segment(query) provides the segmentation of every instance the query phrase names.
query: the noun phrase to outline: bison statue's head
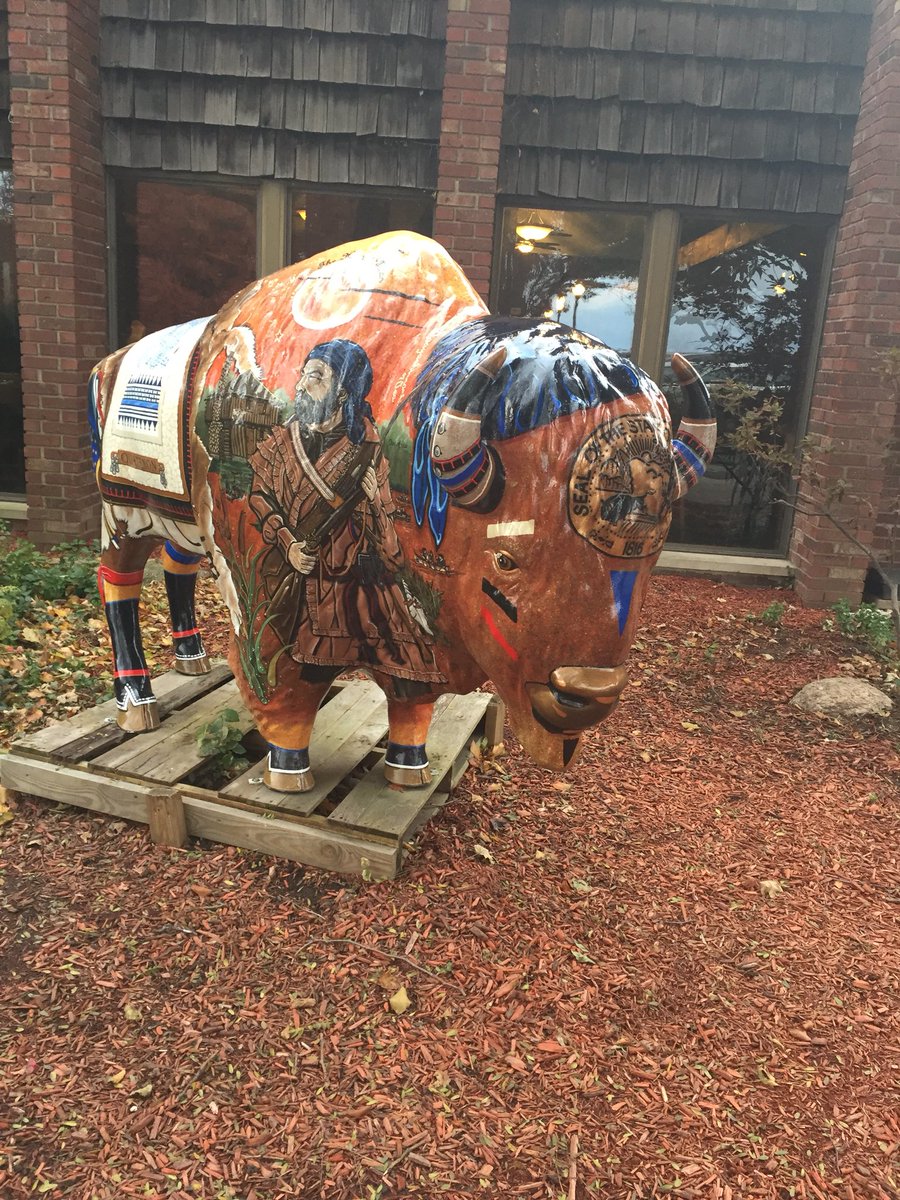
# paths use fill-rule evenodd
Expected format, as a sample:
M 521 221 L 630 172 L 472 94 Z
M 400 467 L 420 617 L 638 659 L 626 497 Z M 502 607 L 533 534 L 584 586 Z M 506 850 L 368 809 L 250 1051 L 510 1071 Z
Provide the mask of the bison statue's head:
M 412 394 L 415 434 L 411 488 L 415 520 L 429 529 L 451 572 L 444 580 L 440 628 L 454 666 L 463 658 L 482 676 L 492 679 L 506 702 L 513 730 L 539 764 L 559 770 L 574 763 L 584 731 L 610 715 L 627 681 L 625 662 L 635 634 L 649 578 L 669 530 L 672 503 L 700 478 L 715 448 L 715 427 L 705 386 L 687 361 L 676 355 L 672 364 L 686 396 L 686 414 L 674 443 L 666 398 L 648 376 L 602 343 L 552 322 L 484 317 L 465 323 L 438 342 Z

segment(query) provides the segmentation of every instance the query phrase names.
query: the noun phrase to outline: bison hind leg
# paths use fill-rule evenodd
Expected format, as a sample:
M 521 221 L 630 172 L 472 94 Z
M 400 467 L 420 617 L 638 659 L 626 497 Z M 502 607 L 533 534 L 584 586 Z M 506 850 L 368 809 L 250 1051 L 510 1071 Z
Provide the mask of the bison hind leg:
M 111 638 L 114 660 L 114 691 L 119 727 L 129 732 L 139 733 L 158 728 L 160 721 L 157 702 L 152 690 L 150 675 L 143 648 L 139 615 L 139 603 L 145 564 L 156 543 L 154 538 L 137 539 L 123 538 L 116 547 L 110 546 L 103 550 L 98 571 L 98 585 Z
M 197 623 L 195 608 L 195 594 L 197 574 L 205 556 L 194 554 L 167 540 L 161 555 L 170 614 L 172 635 L 174 645 L 176 670 L 183 675 L 202 675 L 211 672 L 210 664 Z

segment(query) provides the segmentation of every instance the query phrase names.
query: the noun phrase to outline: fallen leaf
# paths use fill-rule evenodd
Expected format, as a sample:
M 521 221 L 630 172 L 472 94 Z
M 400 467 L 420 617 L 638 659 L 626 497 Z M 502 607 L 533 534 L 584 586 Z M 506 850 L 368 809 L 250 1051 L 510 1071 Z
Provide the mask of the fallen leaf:
M 376 981 L 379 986 L 392 993 L 396 993 L 401 986 L 401 978 L 398 971 L 394 968 L 387 968 L 378 976 Z
M 681 727 L 687 731 L 695 731 L 699 730 L 700 726 L 698 724 L 688 721 L 681 721 Z
M 495 861 L 494 856 L 488 848 L 479 843 L 476 843 L 473 848 L 475 856 L 493 864 Z
M 115 1086 L 119 1086 L 125 1078 L 127 1073 L 125 1069 L 121 1069 L 109 1077 L 109 1082 Z
M 540 1042 L 536 1045 L 535 1049 L 543 1053 L 554 1054 L 565 1053 L 567 1049 L 555 1040 L 551 1039 Z
M 142 1018 L 142 1012 L 130 1003 L 126 1003 L 123 1010 L 126 1021 L 140 1021 Z
M 558 792 L 564 793 L 571 790 L 572 784 L 562 780 L 556 780 L 552 782 L 551 787 Z
M 147 1098 L 153 1093 L 153 1083 L 148 1083 L 134 1090 L 132 1094 L 142 1098 Z
M 576 892 L 583 893 L 590 893 L 594 890 L 590 884 L 584 880 L 580 879 L 573 879 L 569 881 L 571 886 Z
M 784 890 L 783 886 L 778 880 L 770 879 L 760 880 L 759 887 L 760 892 L 766 899 L 772 899 L 782 894 Z
M 399 990 L 392 995 L 389 1000 L 390 1009 L 397 1015 L 403 1015 L 410 1007 L 412 1003 L 409 997 L 405 987 L 400 987 Z
M 43 635 L 37 630 L 32 627 L 27 626 L 23 626 L 19 633 L 20 640 L 30 645 L 39 646 L 43 643 Z

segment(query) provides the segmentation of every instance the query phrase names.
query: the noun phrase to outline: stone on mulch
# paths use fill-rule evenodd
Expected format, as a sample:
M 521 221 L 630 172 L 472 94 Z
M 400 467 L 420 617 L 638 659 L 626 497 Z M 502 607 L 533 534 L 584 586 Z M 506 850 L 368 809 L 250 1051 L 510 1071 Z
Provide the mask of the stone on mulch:
M 831 677 L 811 682 L 805 686 L 791 699 L 791 704 L 806 711 L 830 716 L 847 718 L 873 716 L 884 717 L 891 715 L 892 700 L 873 685 L 861 679 L 846 677 Z

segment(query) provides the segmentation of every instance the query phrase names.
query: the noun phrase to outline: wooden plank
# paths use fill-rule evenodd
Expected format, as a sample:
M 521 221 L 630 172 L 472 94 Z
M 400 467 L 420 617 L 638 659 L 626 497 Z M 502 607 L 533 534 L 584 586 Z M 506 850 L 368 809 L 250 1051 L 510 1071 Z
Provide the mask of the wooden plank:
M 172 789 L 158 789 L 151 792 L 147 798 L 148 823 L 151 839 L 154 843 L 183 849 L 187 841 L 186 821 L 183 801 L 179 793 Z
M 504 742 L 504 729 L 506 717 L 506 705 L 499 696 L 493 695 L 490 700 L 485 711 L 485 721 L 484 736 L 489 750 L 493 750 Z
M 182 794 L 187 830 L 191 836 L 248 849 L 312 866 L 344 873 L 370 873 L 373 878 L 384 879 L 395 877 L 401 858 L 397 847 L 342 830 L 338 837 L 319 826 L 301 826 L 294 822 L 229 807 L 197 790 L 183 789 Z M 148 823 L 148 796 L 159 788 L 134 780 L 124 779 L 77 766 L 65 767 L 41 760 L 20 758 L 12 751 L 0 759 L 0 782 L 11 790 L 141 823 Z
M 147 797 L 154 789 L 152 785 L 113 777 L 78 766 L 65 766 L 45 760 L 20 757 L 14 749 L 0 758 L 0 781 L 4 786 L 21 793 L 143 823 L 147 823 Z
M 253 720 L 241 701 L 236 681 L 231 681 L 167 720 L 156 730 L 142 735 L 94 759 L 92 765 L 108 770 L 115 770 L 159 783 L 175 783 L 208 759 L 210 755 L 201 752 L 197 743 L 198 734 L 223 709 L 232 708 L 238 713 L 240 730 L 244 733 L 253 727 Z
M 421 787 L 401 789 L 387 787 L 383 778 L 381 764 L 376 765 L 336 808 L 328 820 L 339 825 L 350 825 L 402 840 L 452 765 L 463 747 L 467 744 L 491 700 L 490 693 L 470 693 L 464 696 L 451 696 L 428 740 L 428 755 L 432 770 L 432 782 Z
M 64 722 L 52 724 L 17 741 L 12 749 L 30 755 L 52 755 L 65 759 L 85 759 L 118 745 L 134 736 L 123 731 L 114 723 L 117 710 L 113 699 L 82 712 Z M 224 661 L 214 661 L 211 672 L 204 676 L 185 676 L 171 670 L 153 680 L 153 688 L 158 701 L 161 718 L 181 709 L 231 679 L 231 671 Z
M 317 715 L 310 746 L 310 759 L 316 782 L 316 786 L 307 793 L 277 794 L 261 783 L 250 782 L 261 777 L 265 759 L 257 762 L 221 790 L 221 795 L 272 808 L 280 808 L 305 815 L 312 813 L 324 797 L 361 762 L 387 731 L 387 711 L 384 693 L 372 680 L 350 682 L 331 700 L 324 704 Z
M 258 814 L 230 808 L 185 792 L 184 801 L 188 832 L 194 836 L 267 854 L 327 870 L 348 874 L 365 874 L 375 879 L 390 879 L 396 876 L 400 863 L 400 847 L 360 836 L 349 831 L 336 832 L 313 823 L 301 824 L 274 817 L 270 814 Z

